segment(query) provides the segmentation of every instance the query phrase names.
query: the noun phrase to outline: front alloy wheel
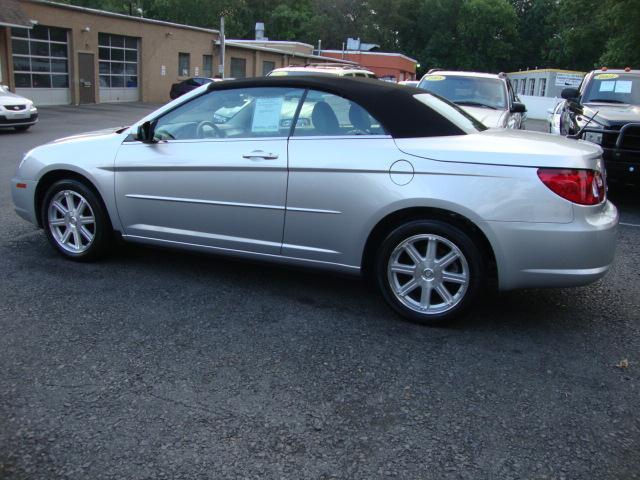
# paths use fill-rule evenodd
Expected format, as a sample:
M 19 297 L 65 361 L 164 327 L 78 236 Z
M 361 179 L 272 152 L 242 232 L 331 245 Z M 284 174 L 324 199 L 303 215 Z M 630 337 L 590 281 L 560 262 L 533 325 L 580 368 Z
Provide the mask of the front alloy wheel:
M 378 285 L 385 299 L 393 309 L 408 319 L 426 324 L 437 324 L 450 320 L 459 315 L 471 304 L 478 290 L 484 270 L 481 254 L 472 239 L 464 232 L 455 226 L 439 221 L 424 221 L 412 221 L 398 227 L 388 235 L 379 248 L 376 263 L 376 276 Z
M 41 206 L 42 222 L 50 242 L 64 257 L 79 261 L 92 261 L 107 253 L 112 243 L 112 228 L 107 213 L 97 195 L 83 183 L 76 180 L 69 179 L 55 182 L 47 191 Z
M 94 213 L 86 199 L 79 193 L 72 190 L 61 190 L 56 193 L 49 203 L 48 218 L 48 225 L 54 239 L 59 247 L 71 253 L 82 253 L 88 250 L 94 240 L 96 228 Z

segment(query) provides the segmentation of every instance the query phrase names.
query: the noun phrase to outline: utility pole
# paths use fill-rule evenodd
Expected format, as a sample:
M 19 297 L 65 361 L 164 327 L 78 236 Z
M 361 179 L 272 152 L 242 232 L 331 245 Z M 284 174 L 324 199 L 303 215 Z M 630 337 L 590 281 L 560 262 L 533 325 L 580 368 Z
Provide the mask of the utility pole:
M 222 16 L 220 20 L 220 56 L 219 73 L 224 80 L 225 76 L 225 33 L 224 16 Z

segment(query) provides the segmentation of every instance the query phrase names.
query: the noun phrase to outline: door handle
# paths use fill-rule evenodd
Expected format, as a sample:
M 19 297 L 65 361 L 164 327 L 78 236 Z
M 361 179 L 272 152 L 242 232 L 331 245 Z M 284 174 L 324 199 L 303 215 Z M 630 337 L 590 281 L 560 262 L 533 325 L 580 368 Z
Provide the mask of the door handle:
M 273 160 L 278 158 L 278 155 L 273 153 L 268 153 L 261 150 L 256 150 L 254 151 L 253 151 L 248 154 L 242 155 L 243 158 L 248 159 L 254 159 Z

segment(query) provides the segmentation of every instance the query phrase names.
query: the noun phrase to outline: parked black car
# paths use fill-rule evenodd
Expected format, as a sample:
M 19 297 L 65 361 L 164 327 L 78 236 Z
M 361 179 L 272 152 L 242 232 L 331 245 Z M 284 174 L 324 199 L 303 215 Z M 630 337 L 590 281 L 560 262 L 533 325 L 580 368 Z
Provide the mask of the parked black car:
M 570 137 L 583 139 L 598 144 L 603 148 L 605 165 L 609 178 L 640 180 L 640 70 L 622 69 L 603 69 L 587 73 L 579 88 L 565 88 L 562 92 L 562 97 L 566 99 L 564 111 L 560 112 L 562 121 L 568 124 L 562 125 L 561 131 L 568 133 Z
M 210 83 L 214 81 L 213 79 L 205 77 L 194 77 L 182 81 L 178 83 L 173 84 L 170 91 L 170 98 L 173 99 L 177 98 L 184 94 L 201 86 L 202 85 Z

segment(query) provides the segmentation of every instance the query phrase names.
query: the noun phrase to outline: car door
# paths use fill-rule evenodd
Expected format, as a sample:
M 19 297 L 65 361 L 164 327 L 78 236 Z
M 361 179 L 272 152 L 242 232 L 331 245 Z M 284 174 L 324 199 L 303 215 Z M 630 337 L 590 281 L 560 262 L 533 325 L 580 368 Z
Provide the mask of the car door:
M 155 143 L 144 143 L 136 139 L 124 142 L 118 152 L 115 163 L 115 189 L 118 211 L 124 230 L 123 234 L 132 239 L 153 239 L 168 243 L 198 245 L 223 249 L 279 254 L 282 240 L 287 182 L 287 143 L 291 122 L 304 90 L 287 88 L 247 88 L 216 90 L 193 98 L 153 121 Z
M 359 265 L 362 245 L 358 243 L 373 213 L 382 209 L 399 184 L 394 184 L 390 174 L 397 168 L 406 170 L 407 162 L 396 163 L 404 155 L 397 148 L 392 138 L 374 118 L 359 105 L 347 99 L 325 92 L 309 90 L 300 111 L 294 132 L 289 141 L 289 178 L 286 216 L 282 252 L 286 256 L 354 266 Z M 414 175 L 405 171 L 398 175 Z

